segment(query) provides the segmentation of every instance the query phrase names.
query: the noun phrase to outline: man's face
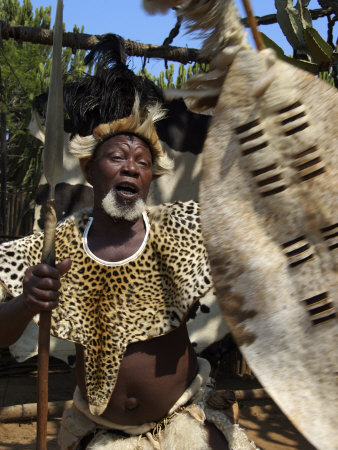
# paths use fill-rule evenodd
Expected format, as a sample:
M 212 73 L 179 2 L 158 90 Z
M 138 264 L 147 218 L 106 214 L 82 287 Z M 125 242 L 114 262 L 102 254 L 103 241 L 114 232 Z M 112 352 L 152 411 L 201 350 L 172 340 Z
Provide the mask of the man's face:
M 152 158 L 150 150 L 147 144 L 136 136 L 130 135 L 117 135 L 107 140 L 97 148 L 93 159 L 89 162 L 87 170 L 89 180 L 93 186 L 94 192 L 94 202 L 95 206 L 101 206 L 103 201 L 108 195 L 113 198 L 117 208 L 121 208 L 125 210 L 132 208 L 141 201 L 145 202 L 150 186 L 152 178 Z

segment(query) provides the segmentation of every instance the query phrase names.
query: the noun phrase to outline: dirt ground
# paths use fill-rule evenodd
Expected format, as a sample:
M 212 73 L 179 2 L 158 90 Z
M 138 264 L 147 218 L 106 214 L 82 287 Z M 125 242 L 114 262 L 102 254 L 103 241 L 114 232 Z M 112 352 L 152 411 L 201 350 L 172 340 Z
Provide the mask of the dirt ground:
M 249 437 L 263 450 L 316 450 L 297 431 L 271 399 L 241 401 L 239 405 L 241 426 L 245 429 Z M 9 355 L 8 350 L 0 350 L 0 407 L 29 403 L 34 403 L 36 399 L 36 361 L 32 359 L 22 364 L 15 363 Z M 17 423 L 0 423 L 0 450 L 35 450 L 36 425 L 34 421 Z M 71 399 L 75 384 L 74 378 L 71 369 L 60 361 L 51 359 L 50 365 L 49 388 L 49 401 L 65 401 Z M 217 388 L 248 389 L 259 387 L 258 381 L 247 377 L 226 377 L 220 368 L 217 375 Z M 56 438 L 60 422 L 60 417 L 48 421 L 48 450 L 58 450 Z

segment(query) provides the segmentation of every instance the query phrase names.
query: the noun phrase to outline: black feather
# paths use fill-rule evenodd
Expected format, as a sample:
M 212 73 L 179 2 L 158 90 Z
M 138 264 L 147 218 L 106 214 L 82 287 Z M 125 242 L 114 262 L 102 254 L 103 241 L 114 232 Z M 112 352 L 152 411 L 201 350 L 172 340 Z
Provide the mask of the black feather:
M 101 67 L 109 67 L 110 64 L 115 65 L 116 63 L 120 63 L 125 64 L 127 58 L 125 50 L 124 41 L 122 37 L 118 35 L 112 34 L 105 34 L 95 46 L 88 54 L 84 59 L 84 65 L 97 64 Z
M 64 84 L 64 110 L 65 114 L 64 129 L 72 135 L 78 134 L 84 136 L 92 134 L 94 128 L 102 123 L 106 123 L 131 115 L 136 93 L 139 95 L 141 108 L 145 112 L 148 106 L 155 102 L 164 103 L 162 92 L 152 81 L 145 77 L 135 75 L 126 65 L 126 54 L 123 40 L 119 35 L 109 34 L 103 36 L 99 42 L 85 58 L 84 63 L 88 65 L 95 65 L 95 75 L 88 74 L 79 81 Z M 46 107 L 48 98 L 47 94 L 42 94 L 34 100 L 33 106 L 39 113 L 45 119 Z
M 101 123 L 105 123 L 129 116 L 132 110 L 136 93 L 140 98 L 141 110 L 145 111 L 148 106 L 156 101 L 162 103 L 163 99 L 162 92 L 154 83 L 145 77 L 135 75 L 125 64 L 126 56 L 124 45 L 124 41 L 120 36 L 109 34 L 104 36 L 85 58 L 85 64 L 96 64 L 95 74 L 86 76 L 78 82 L 69 83 L 64 86 L 64 106 L 67 117 L 67 131 L 73 134 L 87 135 L 92 134 L 93 129 Z

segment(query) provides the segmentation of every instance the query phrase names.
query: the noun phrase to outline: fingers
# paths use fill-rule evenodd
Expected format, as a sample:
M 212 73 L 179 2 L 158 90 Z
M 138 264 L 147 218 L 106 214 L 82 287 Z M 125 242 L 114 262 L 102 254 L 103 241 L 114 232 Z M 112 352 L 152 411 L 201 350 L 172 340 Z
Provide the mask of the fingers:
M 72 263 L 71 259 L 68 258 L 64 260 L 63 261 L 56 265 L 56 269 L 59 271 L 60 275 L 61 276 L 68 272 L 70 270 Z
M 24 304 L 35 314 L 39 312 L 51 310 L 57 307 L 60 295 L 59 290 L 61 286 L 60 278 L 71 268 L 71 259 L 65 259 L 54 267 L 52 267 L 46 264 L 40 264 L 30 267 L 26 272 L 23 281 Z
M 35 315 L 43 311 L 50 311 L 54 309 L 58 306 L 58 300 L 52 301 L 42 301 L 37 299 L 33 296 L 29 295 L 24 295 L 23 300 L 24 303 L 28 310 Z
M 58 267 L 53 267 L 49 265 L 45 264 L 38 264 L 38 265 L 30 267 L 27 271 L 28 272 L 32 272 L 33 276 L 40 278 L 50 278 L 58 280 L 60 279 L 60 274 L 57 268 Z
M 51 266 L 46 264 L 39 264 L 35 266 L 30 267 L 27 271 L 27 272 L 31 271 L 35 276 L 40 277 L 47 277 L 51 278 L 58 279 L 63 275 L 68 272 L 71 267 L 72 263 L 71 259 L 67 258 L 66 258 L 54 267 Z

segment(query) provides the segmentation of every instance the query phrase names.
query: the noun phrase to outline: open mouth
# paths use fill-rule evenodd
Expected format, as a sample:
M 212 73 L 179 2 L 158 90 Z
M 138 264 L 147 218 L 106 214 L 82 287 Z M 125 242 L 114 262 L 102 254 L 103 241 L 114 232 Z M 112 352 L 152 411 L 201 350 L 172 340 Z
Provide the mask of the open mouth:
M 122 183 L 117 186 L 116 187 L 116 191 L 121 194 L 125 196 L 133 196 L 139 193 L 137 192 L 139 191 L 137 187 L 131 184 L 128 184 Z

